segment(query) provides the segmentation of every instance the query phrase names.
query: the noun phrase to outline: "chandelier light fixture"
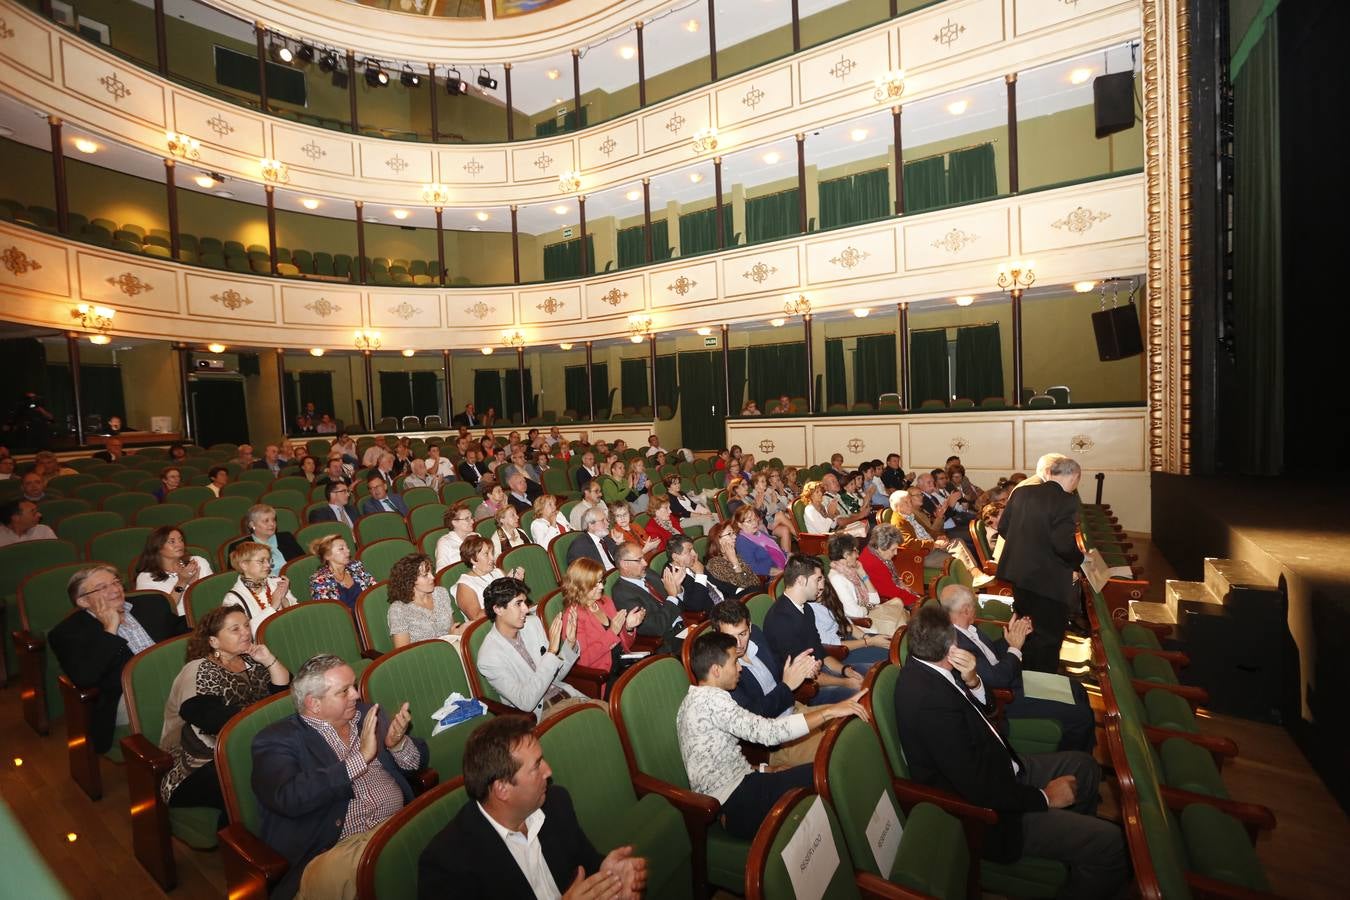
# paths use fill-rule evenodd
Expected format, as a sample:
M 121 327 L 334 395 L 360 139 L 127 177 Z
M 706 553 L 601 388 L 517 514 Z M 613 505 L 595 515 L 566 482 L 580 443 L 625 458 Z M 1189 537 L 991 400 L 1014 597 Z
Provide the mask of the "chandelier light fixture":
M 450 197 L 449 189 L 445 185 L 437 183 L 432 183 L 423 186 L 422 195 L 424 202 L 437 206 L 444 206 L 448 204 Z
M 1007 292 L 1015 299 L 1020 299 L 1024 293 L 1035 281 L 1034 264 L 1030 261 L 1024 261 L 1001 265 L 998 270 L 996 282 L 999 288 Z
M 171 131 L 166 131 L 166 144 L 171 155 L 186 160 L 197 160 L 200 156 L 200 142 L 188 135 Z
M 560 192 L 565 193 L 574 193 L 580 190 L 582 183 L 582 175 L 580 171 L 574 170 L 570 170 L 562 173 L 559 178 L 558 185 Z
M 630 316 L 628 322 L 630 333 L 630 341 L 636 344 L 641 343 L 651 334 L 652 328 L 652 320 L 650 316 L 636 316 Z
M 515 349 L 524 347 L 526 341 L 525 337 L 519 330 L 502 332 L 502 342 L 504 346 Z
M 82 303 L 70 310 L 71 317 L 79 322 L 81 328 L 95 333 L 90 335 L 90 343 L 105 344 L 111 341 L 107 333 L 112 327 L 116 311 L 107 307 Z
M 693 149 L 695 153 L 702 153 L 715 151 L 720 147 L 717 127 L 709 126 L 696 131 L 693 140 Z
M 803 294 L 799 294 L 794 297 L 789 297 L 786 301 L 783 308 L 784 313 L 789 317 L 796 316 L 809 316 L 812 310 L 811 304 L 808 298 Z
M 902 69 L 894 69 L 877 76 L 874 82 L 874 100 L 878 102 L 892 102 L 898 100 L 905 91 L 905 77 Z
M 381 333 L 377 331 L 366 331 L 358 329 L 354 334 L 354 344 L 356 349 L 367 352 L 375 351 L 380 349 L 382 345 Z
M 263 158 L 259 160 L 262 178 L 269 183 L 286 183 L 290 180 L 287 166 L 277 159 Z

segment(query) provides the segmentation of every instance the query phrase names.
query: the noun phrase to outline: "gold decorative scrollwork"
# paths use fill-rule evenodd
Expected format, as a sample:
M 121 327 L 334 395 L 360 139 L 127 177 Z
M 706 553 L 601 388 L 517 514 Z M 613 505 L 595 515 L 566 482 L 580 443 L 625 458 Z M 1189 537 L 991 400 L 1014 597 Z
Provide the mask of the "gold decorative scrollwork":
M 1072 437 L 1070 441 L 1070 448 L 1076 453 L 1085 453 L 1091 451 L 1095 445 L 1094 441 L 1089 435 L 1083 434 L 1077 434 Z
M 465 314 L 480 320 L 485 318 L 496 311 L 496 307 L 491 306 L 480 300 L 470 306 L 465 308 Z
M 764 439 L 759 442 L 758 447 L 762 453 L 768 454 L 773 452 L 777 446 L 774 441 L 768 439 Z
M 22 275 L 34 270 L 41 269 L 41 264 L 29 258 L 26 253 L 14 246 L 10 246 L 4 250 L 0 257 L 3 261 L 4 268 L 15 275 Z
M 565 307 L 566 303 L 553 296 L 549 296 L 535 307 L 549 315 L 553 315 L 557 312 Z
M 934 41 L 939 43 L 949 50 L 960 38 L 967 28 L 959 23 L 954 23 L 949 17 L 945 24 L 940 27 L 933 37 Z
M 1065 229 L 1076 234 L 1081 234 L 1090 230 L 1095 223 L 1106 220 L 1112 215 L 1108 212 L 1091 210 L 1078 205 L 1063 218 L 1051 223 L 1052 228 Z
M 679 275 L 671 284 L 667 286 L 667 290 L 681 296 L 686 296 L 697 283 L 697 282 L 684 275 Z
M 854 438 L 847 441 L 846 448 L 852 453 L 860 453 L 865 449 L 866 445 L 864 440 L 858 438 Z
M 122 81 L 116 72 L 112 72 L 99 79 L 99 82 L 112 97 L 115 102 L 119 103 L 126 97 L 132 93 L 131 89 Z
M 868 252 L 860 250 L 850 245 L 845 247 L 837 256 L 830 258 L 831 263 L 847 269 L 851 269 L 859 265 L 862 261 L 870 256 Z
M 325 318 L 334 313 L 340 311 L 342 307 L 333 303 L 326 298 L 322 297 L 317 300 L 305 305 L 305 308 L 313 312 L 320 317 Z
M 217 302 L 230 311 L 235 311 L 254 302 L 249 298 L 233 288 L 231 288 L 217 294 L 210 295 L 211 299 Z
M 764 91 L 753 85 L 751 85 L 742 98 L 741 102 L 752 111 L 763 101 L 766 96 Z
M 404 301 L 399 304 L 388 309 L 390 313 L 406 321 L 419 314 L 420 310 L 407 301 Z
M 131 272 L 126 272 L 114 277 L 107 277 L 106 282 L 115 286 L 123 293 L 129 296 L 135 296 L 143 292 L 153 291 L 153 286 L 145 282 Z
M 931 242 L 931 246 L 935 249 L 941 249 L 951 253 L 956 253 L 979 239 L 978 235 L 966 232 L 958 228 L 953 228 L 940 238 Z
M 968 441 L 963 437 L 959 436 L 955 436 L 950 442 L 950 446 L 953 452 L 958 455 L 962 454 L 970 445 Z
M 611 289 L 599 298 L 604 302 L 615 307 L 619 305 L 629 296 L 628 292 L 620 290 L 616 287 Z
M 756 262 L 751 268 L 743 273 L 743 277 L 747 278 L 758 284 L 762 284 L 772 275 L 778 271 L 776 267 L 768 265 L 762 262 Z

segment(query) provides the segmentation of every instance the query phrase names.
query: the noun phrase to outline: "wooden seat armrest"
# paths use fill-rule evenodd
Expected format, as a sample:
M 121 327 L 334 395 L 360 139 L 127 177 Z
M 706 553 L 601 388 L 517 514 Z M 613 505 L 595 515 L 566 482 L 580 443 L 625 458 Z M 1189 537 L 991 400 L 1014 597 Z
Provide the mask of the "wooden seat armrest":
M 231 823 L 219 831 L 220 842 L 248 869 L 261 875 L 267 882 L 264 890 L 276 882 L 288 870 L 288 863 L 286 859 L 239 823 Z M 235 883 L 232 879 L 230 883 L 232 897 L 236 896 L 234 891 Z
M 1163 690 L 1177 695 L 1188 701 L 1193 708 L 1197 708 L 1208 703 L 1209 699 L 1208 693 L 1202 688 L 1183 685 L 1175 685 L 1136 679 L 1131 679 L 1131 683 L 1135 690 L 1141 697 L 1145 695 L 1151 690 Z
M 868 617 L 849 617 L 849 621 L 854 625 L 863 628 L 870 628 L 872 625 L 872 619 Z
M 867 898 L 879 898 L 879 900 L 924 900 L 930 896 L 887 880 L 868 872 L 855 871 L 855 882 L 862 897 Z
M 631 777 L 636 792 L 640 795 L 655 793 L 667 799 L 688 819 L 707 824 L 715 821 L 720 812 L 720 803 L 713 797 L 677 787 L 667 782 L 662 781 L 644 773 L 639 772 Z
M 531 714 L 501 702 L 481 697 L 478 700 L 484 704 L 493 715 L 529 715 Z
M 1144 734 L 1151 744 L 1160 745 L 1170 738 L 1179 738 L 1209 751 L 1220 768 L 1227 762 L 1237 757 L 1239 752 L 1237 744 L 1230 738 L 1222 736 L 1200 734 L 1169 729 L 1148 725 L 1144 725 Z
M 1174 670 L 1179 672 L 1180 669 L 1190 664 L 1189 656 L 1185 652 L 1126 646 L 1122 646 L 1122 653 L 1128 661 L 1140 656 L 1145 655 L 1158 657 L 1165 660 L 1171 664 Z
M 13 636 L 16 648 L 23 652 L 32 653 L 37 653 L 42 651 L 45 647 L 45 640 L 34 635 L 26 629 L 18 629 L 13 632 Z
M 794 699 L 799 702 L 804 703 L 808 703 L 819 693 L 819 684 L 814 680 L 809 680 L 802 683 L 793 693 Z
M 379 659 L 381 655 L 378 650 L 370 649 L 363 649 L 360 656 L 365 659 L 374 661 Z
M 848 648 L 841 645 L 823 645 L 828 656 L 841 661 L 847 657 L 849 653 Z
M 700 624 L 708 619 L 708 613 L 705 611 L 697 611 L 681 610 L 680 613 L 683 624 L 687 627 L 691 627 Z
M 58 681 L 64 696 L 76 698 L 83 705 L 91 705 L 98 699 L 100 691 L 97 687 L 82 688 L 74 684 L 65 674 L 59 676 Z
M 657 652 L 661 646 L 662 641 L 658 637 L 647 635 L 639 635 L 635 638 L 632 648 L 632 652 L 640 652 L 645 651 L 651 653 Z
M 1185 875 L 1186 881 L 1191 890 L 1192 896 L 1198 900 L 1273 900 L 1279 895 L 1250 889 L 1188 871 Z
M 1214 797 L 1164 785 L 1159 785 L 1160 795 L 1170 810 L 1179 812 L 1195 802 L 1210 806 L 1236 819 L 1246 828 L 1251 839 L 1254 844 L 1259 831 L 1272 831 L 1276 825 L 1276 817 L 1270 809 L 1262 805 L 1249 803 Z
M 997 575 L 997 571 L 998 563 L 993 560 L 988 560 L 983 565 L 982 570 L 983 574 L 993 576 Z
M 920 802 L 929 802 L 961 820 L 977 823 L 983 826 L 994 826 L 998 820 L 997 813 L 991 809 L 974 805 L 963 800 L 950 792 L 902 779 L 892 778 L 893 788 L 902 806 L 907 809 Z
M 434 768 L 425 768 L 406 775 L 414 795 L 418 796 L 436 787 L 439 782 L 439 774 Z
M 159 747 L 142 734 L 136 733 L 122 738 L 120 743 L 128 766 L 137 766 L 145 768 L 155 775 L 156 784 L 173 766 L 173 756 Z
M 603 699 L 605 686 L 608 682 L 609 674 L 606 670 L 578 665 L 574 665 L 563 680 L 568 684 L 580 691 L 588 697 L 595 699 Z

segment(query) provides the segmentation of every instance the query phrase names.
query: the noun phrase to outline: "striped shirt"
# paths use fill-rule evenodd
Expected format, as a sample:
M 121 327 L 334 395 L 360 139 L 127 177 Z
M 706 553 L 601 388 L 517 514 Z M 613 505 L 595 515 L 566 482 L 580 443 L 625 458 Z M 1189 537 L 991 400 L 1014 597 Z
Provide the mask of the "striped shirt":
M 361 722 L 365 711 L 358 709 L 348 728 L 348 740 L 344 742 L 335 728 L 325 721 L 302 715 L 303 721 L 319 733 L 340 761 L 344 762 L 352 783 L 353 797 L 348 804 L 340 839 L 369 830 L 384 822 L 404 806 L 403 790 L 379 762 L 368 764 L 359 748 Z M 398 749 L 391 751 L 395 762 L 404 770 L 413 770 L 420 760 L 420 753 L 414 742 L 405 738 Z

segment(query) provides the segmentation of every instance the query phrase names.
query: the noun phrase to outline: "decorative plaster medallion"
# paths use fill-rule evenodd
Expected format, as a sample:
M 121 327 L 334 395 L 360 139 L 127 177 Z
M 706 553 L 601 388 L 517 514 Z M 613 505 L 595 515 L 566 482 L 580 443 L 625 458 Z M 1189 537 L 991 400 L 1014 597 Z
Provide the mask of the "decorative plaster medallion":
M 388 308 L 390 313 L 406 321 L 418 314 L 421 311 L 407 301 L 404 301 L 396 306 Z
M 385 164 L 396 174 L 400 174 L 409 167 L 409 163 L 396 153 L 395 155 L 387 159 Z
M 317 162 L 321 158 L 326 156 L 326 151 L 319 145 L 315 141 L 311 139 L 307 144 L 301 147 L 301 151 L 313 162 Z
M 480 300 L 471 306 L 465 308 L 464 313 L 480 320 L 485 318 L 496 311 L 496 307 L 491 306 Z
M 750 279 L 757 283 L 762 283 L 767 280 L 770 276 L 778 271 L 776 267 L 769 266 L 762 262 L 756 262 L 751 268 L 743 273 L 743 277 Z
M 153 290 L 153 286 L 145 282 L 131 272 L 125 272 L 118 276 L 106 278 L 107 283 L 114 285 L 123 293 L 129 296 L 135 296 L 141 293 Z
M 343 308 L 324 297 L 322 297 L 317 300 L 305 305 L 305 308 L 311 311 L 320 317 L 325 318 L 334 313 L 339 311 Z
M 830 263 L 849 269 L 854 268 L 870 255 L 868 252 L 859 250 L 852 246 L 847 246 L 836 256 L 829 259 Z
M 5 249 L 0 257 L 6 270 L 15 275 L 21 275 L 33 270 L 42 269 L 41 264 L 28 258 L 26 253 L 14 246 Z
M 966 29 L 965 26 L 958 23 L 953 23 L 949 17 L 944 25 L 934 35 L 933 40 L 941 44 L 948 49 L 957 42 Z
M 1112 214 L 1104 211 L 1099 212 L 1078 206 L 1062 219 L 1051 223 L 1055 229 L 1065 229 L 1076 234 L 1081 234 L 1090 230 L 1095 223 L 1108 219 Z
M 849 440 L 846 445 L 847 449 L 852 453 L 861 453 L 866 447 L 865 442 L 861 439 L 855 438 Z
M 533 165 L 540 170 L 544 171 L 551 167 L 554 161 L 546 152 L 541 152 L 538 157 L 534 160 Z
M 462 168 L 466 173 L 475 178 L 484 171 L 485 167 L 475 157 L 471 157 L 470 161 L 465 164 Z
M 616 307 L 622 303 L 629 295 L 628 292 L 620 290 L 616 287 L 611 289 L 600 298 L 603 302 Z
M 673 283 L 667 286 L 667 290 L 675 293 L 680 296 L 688 294 L 693 287 L 697 285 L 697 282 L 681 274 L 675 279 Z
M 2 17 L 0 17 L 0 39 L 6 40 L 14 37 L 15 31 L 8 26 L 6 20 Z
M 237 310 L 245 306 L 254 303 L 251 299 L 243 295 L 237 290 L 230 288 L 218 294 L 211 295 L 211 299 L 219 303 L 227 309 L 233 311 Z
M 951 253 L 957 253 L 967 245 L 972 244 L 978 240 L 978 235 L 965 232 L 958 228 L 953 228 L 940 238 L 931 242 L 931 246 L 936 249 L 941 249 Z
M 772 440 L 764 439 L 759 442 L 758 447 L 762 453 L 768 454 L 773 452 L 776 447 L 775 443 Z
M 829 72 L 832 76 L 841 81 L 846 80 L 849 76 L 858 66 L 855 60 L 846 57 L 841 53 L 840 57 L 831 68 Z
M 116 72 L 112 72 L 99 79 L 99 82 L 113 98 L 118 103 L 133 92 L 130 89 L 120 78 Z
M 950 446 L 954 453 L 958 455 L 962 454 L 970 445 L 966 439 L 960 436 L 956 436 L 950 441 Z
M 599 145 L 599 149 L 608 157 L 614 152 L 618 145 L 612 136 L 607 136 L 605 140 Z
M 752 111 L 761 103 L 766 96 L 765 92 L 753 85 L 752 84 L 743 97 L 741 101 L 746 107 Z
M 677 134 L 683 127 L 687 120 L 677 112 L 673 112 L 665 124 L 664 128 L 673 134 Z
M 549 315 L 553 315 L 560 310 L 564 308 L 566 304 L 562 301 L 553 296 L 549 296 L 541 303 L 535 307 Z
M 235 130 L 231 124 L 221 115 L 218 113 L 210 119 L 206 120 L 206 125 L 215 133 L 222 138 L 231 133 Z
M 1092 450 L 1095 445 L 1095 443 L 1089 435 L 1083 434 L 1078 434 L 1073 436 L 1070 442 L 1071 449 L 1078 453 L 1086 453 Z

